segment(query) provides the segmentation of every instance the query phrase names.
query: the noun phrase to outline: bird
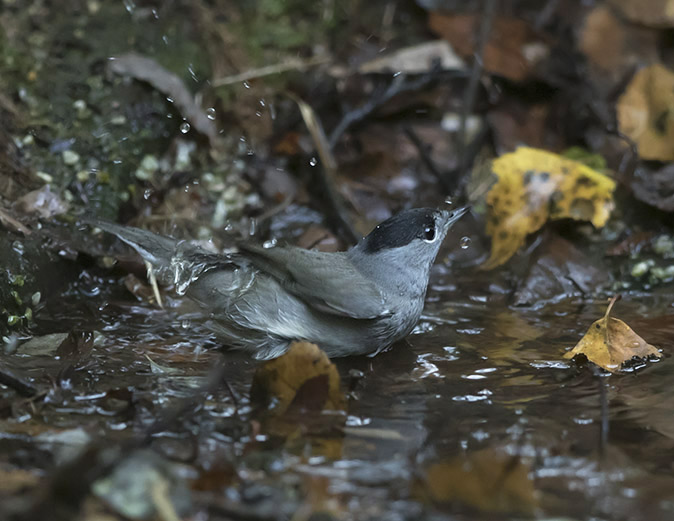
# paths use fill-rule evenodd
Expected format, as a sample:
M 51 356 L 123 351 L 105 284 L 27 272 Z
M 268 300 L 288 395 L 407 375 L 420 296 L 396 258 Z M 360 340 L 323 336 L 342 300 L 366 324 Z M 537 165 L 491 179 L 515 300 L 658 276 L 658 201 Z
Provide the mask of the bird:
M 241 242 L 233 253 L 211 253 L 196 245 L 142 229 L 100 220 L 86 220 L 87 224 L 114 235 L 134 249 L 151 265 L 159 283 L 174 285 L 176 293 L 196 301 L 210 319 L 207 325 L 224 346 L 247 351 L 256 359 L 265 360 L 281 356 L 294 340 L 314 342 L 331 358 L 355 355 L 376 355 L 407 335 L 417 323 L 423 310 L 430 272 L 442 242 L 453 224 L 469 211 L 469 206 L 450 211 L 430 208 L 407 209 L 382 222 L 348 251 L 329 253 L 289 246 L 266 247 L 248 242 Z

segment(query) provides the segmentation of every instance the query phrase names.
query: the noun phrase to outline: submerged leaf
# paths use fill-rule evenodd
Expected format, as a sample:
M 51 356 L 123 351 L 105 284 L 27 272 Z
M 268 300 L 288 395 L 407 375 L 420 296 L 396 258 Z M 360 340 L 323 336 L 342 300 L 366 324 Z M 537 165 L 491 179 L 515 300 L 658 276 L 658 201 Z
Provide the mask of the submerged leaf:
M 546 151 L 522 146 L 516 151 L 502 156 L 493 162 L 492 170 L 498 179 L 487 195 L 488 212 L 487 233 L 492 237 L 492 249 L 490 257 L 481 268 L 491 269 L 505 263 L 524 243 L 527 235 L 538 230 L 549 220 L 567 218 L 590 221 L 595 227 L 602 227 L 609 218 L 613 205 L 612 194 L 616 184 L 613 180 L 581 163 Z
M 606 370 L 613 372 L 618 372 L 624 363 L 636 358 L 643 359 L 654 357 L 658 358 L 662 356 L 656 347 L 649 344 L 632 330 L 625 322 L 609 316 L 612 308 L 618 297 L 614 297 L 611 301 L 604 317 L 594 322 L 586 334 L 573 349 L 565 354 L 564 358 L 571 358 L 580 354 L 585 355 L 587 359 Z
M 290 409 L 319 411 L 323 409 L 340 410 L 345 407 L 344 396 L 340 389 L 340 378 L 336 367 L 319 347 L 314 344 L 306 342 L 294 342 L 285 354 L 260 366 L 255 374 L 251 391 L 251 399 L 259 403 L 274 404 L 274 410 L 283 413 Z
M 531 469 L 518 457 L 497 452 L 492 449 L 487 449 L 463 456 L 448 461 L 435 462 L 426 469 L 422 478 L 415 483 L 414 492 L 416 497 L 438 503 L 458 502 L 483 512 L 500 513 L 516 513 L 531 515 L 535 510 L 538 503 L 538 497 L 531 475 Z

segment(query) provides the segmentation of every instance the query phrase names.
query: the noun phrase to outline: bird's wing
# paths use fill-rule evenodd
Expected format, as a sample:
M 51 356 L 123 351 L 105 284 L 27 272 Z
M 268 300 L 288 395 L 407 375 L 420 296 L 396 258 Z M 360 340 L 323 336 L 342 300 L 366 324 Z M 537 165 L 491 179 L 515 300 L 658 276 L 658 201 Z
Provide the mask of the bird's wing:
M 343 254 L 325 253 L 291 247 L 264 248 L 242 243 L 240 250 L 255 266 L 277 279 L 285 289 L 318 309 L 335 315 L 361 319 L 372 319 L 390 314 L 383 296 L 376 284 L 364 277 Z

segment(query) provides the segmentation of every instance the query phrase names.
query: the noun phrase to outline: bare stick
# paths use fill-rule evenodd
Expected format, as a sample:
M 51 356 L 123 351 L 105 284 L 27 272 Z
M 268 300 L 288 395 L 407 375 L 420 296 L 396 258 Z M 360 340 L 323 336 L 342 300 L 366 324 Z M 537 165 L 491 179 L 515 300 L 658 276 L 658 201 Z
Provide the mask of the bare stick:
M 292 59 L 286 62 L 253 69 L 234 75 L 221 78 L 215 79 L 210 83 L 214 87 L 219 87 L 276 74 L 294 70 L 300 71 L 318 65 L 329 62 L 330 58 L 326 56 L 316 56 L 305 60 L 299 59 Z
M 352 244 L 357 242 L 361 238 L 352 222 L 339 194 L 334 181 L 337 173 L 337 163 L 332 152 L 332 147 L 329 143 L 321 123 L 312 107 L 303 101 L 291 94 L 291 96 L 298 105 L 304 121 L 311 135 L 322 164 L 323 168 L 319 170 L 324 190 L 325 196 L 334 216 L 347 239 Z
M 459 172 L 462 173 L 464 169 L 468 167 L 468 163 L 466 151 L 466 122 L 468 117 L 472 112 L 474 107 L 477 90 L 484 65 L 483 61 L 484 53 L 491 29 L 494 14 L 496 5 L 496 0 L 485 0 L 482 21 L 478 38 L 478 43 L 468 85 L 464 97 L 463 107 L 461 112 L 457 155 L 460 159 L 459 166 Z

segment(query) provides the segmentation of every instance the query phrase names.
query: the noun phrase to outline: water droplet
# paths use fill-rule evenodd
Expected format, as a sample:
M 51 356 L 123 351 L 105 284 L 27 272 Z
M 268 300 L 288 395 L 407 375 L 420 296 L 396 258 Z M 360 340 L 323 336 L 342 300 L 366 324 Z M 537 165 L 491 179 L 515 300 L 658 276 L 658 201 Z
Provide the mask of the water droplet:
M 163 41 L 165 45 L 169 45 L 169 40 L 167 36 L 165 35 L 162 36 L 162 41 Z
M 262 116 L 262 112 L 260 111 L 256 111 L 255 113 L 256 117 L 260 117 Z
M 225 231 L 229 232 L 233 230 L 233 226 L 231 222 L 226 222 L 224 228 Z
M 168 96 L 167 95 L 166 99 L 169 103 L 173 103 L 174 101 L 174 99 L 172 97 Z
M 261 99 L 260 98 L 259 103 L 261 107 L 265 107 L 266 105 L 265 101 L 263 100 L 265 99 Z
M 243 85 L 246 89 L 250 89 L 251 88 L 250 84 L 246 81 L 243 81 Z
M 211 107 L 206 110 L 206 112 L 207 118 L 210 120 L 215 120 L 216 118 L 216 112 L 215 108 Z
M 189 123 L 185 121 L 182 124 L 181 122 L 180 129 L 181 133 L 185 134 L 189 132 L 191 127 Z
M 255 218 L 251 218 L 249 224 L 249 235 L 253 237 L 256 233 L 257 229 L 257 221 Z
M 181 322 L 181 326 L 183 329 L 187 329 L 189 328 L 191 324 L 190 320 L 186 319 L 183 319 Z
M 189 73 L 193 80 L 193 81 L 197 82 L 199 81 L 197 76 L 194 70 L 193 66 L 194 65 L 190 63 L 187 68 Z
M 314 157 L 312 157 L 309 162 L 309 165 L 313 167 L 317 165 L 317 159 Z
M 159 14 L 156 8 L 152 8 L 151 11 L 152 14 L 155 19 L 158 20 L 159 18 Z
M 269 240 L 264 242 L 263 244 L 263 248 L 267 249 L 276 246 L 277 242 L 277 238 L 273 238 Z
M 12 250 L 19 255 L 23 255 L 24 253 L 24 246 L 22 242 L 18 241 L 14 241 L 12 244 Z
M 444 202 L 446 202 L 444 203 L 450 206 L 453 206 L 454 202 L 451 197 L 447 197 Z
M 465 236 L 461 238 L 460 242 L 460 246 L 462 249 L 466 249 L 470 246 L 471 242 L 472 241 L 470 237 L 466 236 Z
M 124 5 L 126 10 L 129 14 L 133 13 L 136 7 L 135 2 L 132 0 L 124 0 Z

